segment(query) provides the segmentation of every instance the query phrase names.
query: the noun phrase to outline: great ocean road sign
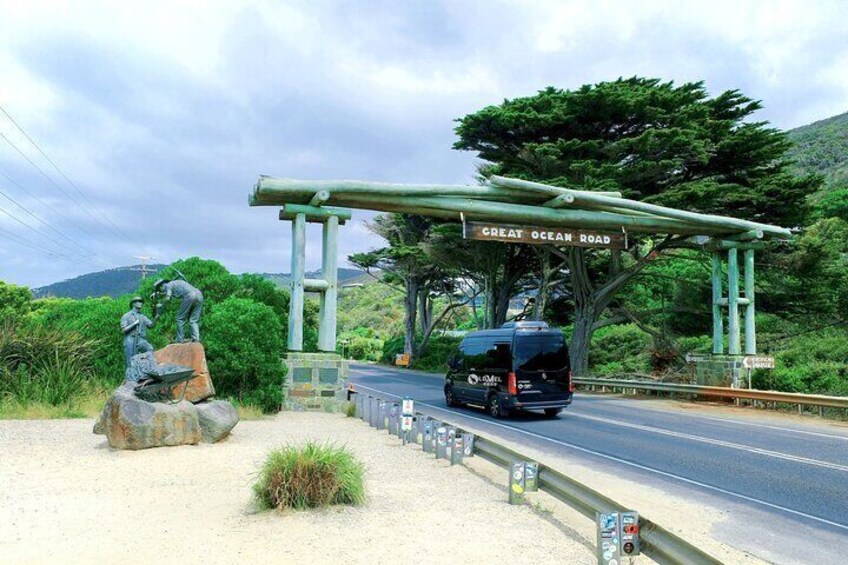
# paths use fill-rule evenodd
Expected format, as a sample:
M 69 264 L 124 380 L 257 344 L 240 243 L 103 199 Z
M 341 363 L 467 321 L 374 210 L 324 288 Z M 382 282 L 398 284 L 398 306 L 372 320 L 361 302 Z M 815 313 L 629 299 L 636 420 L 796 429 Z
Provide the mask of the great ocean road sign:
M 538 226 L 531 226 L 468 221 L 463 224 L 463 234 L 465 239 L 489 241 L 498 241 L 512 243 L 543 244 L 563 246 L 590 247 L 596 247 L 612 249 L 624 249 L 626 245 L 626 238 L 624 233 L 591 231 Z

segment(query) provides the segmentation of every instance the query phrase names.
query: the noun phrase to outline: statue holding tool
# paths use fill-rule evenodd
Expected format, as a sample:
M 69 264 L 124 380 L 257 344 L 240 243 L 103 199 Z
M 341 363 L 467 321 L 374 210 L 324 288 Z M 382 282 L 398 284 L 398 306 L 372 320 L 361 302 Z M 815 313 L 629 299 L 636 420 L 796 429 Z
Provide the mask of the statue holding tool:
M 121 330 L 123 334 L 123 344 L 125 364 L 125 369 L 129 368 L 132 357 L 137 354 L 152 352 L 153 348 L 150 343 L 146 340 L 146 333 L 147 329 L 153 326 L 158 318 L 160 305 L 157 304 L 154 313 L 154 318 L 152 321 L 140 311 L 144 301 L 142 297 L 136 296 L 130 300 L 130 309 L 127 313 L 123 315 L 120 321 Z
M 187 320 L 190 327 L 190 342 L 200 342 L 199 320 L 201 315 L 204 299 L 201 291 L 187 282 L 184 276 L 178 270 L 174 269 L 180 277 L 174 280 L 160 279 L 154 283 L 154 297 L 162 297 L 166 302 L 176 296 L 180 301 L 176 318 L 176 333 L 175 342 L 180 343 L 184 341 L 184 326 Z

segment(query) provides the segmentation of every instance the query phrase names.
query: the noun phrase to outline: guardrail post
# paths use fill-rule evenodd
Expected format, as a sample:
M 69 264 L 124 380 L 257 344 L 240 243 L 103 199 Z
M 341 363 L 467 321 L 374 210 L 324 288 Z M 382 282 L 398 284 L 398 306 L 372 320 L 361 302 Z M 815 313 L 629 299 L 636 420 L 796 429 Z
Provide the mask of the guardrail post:
M 509 467 L 509 504 L 522 504 L 524 500 L 525 486 L 525 465 L 524 461 L 513 461 Z
M 474 434 L 466 432 L 465 431 L 462 435 L 463 441 L 463 451 L 465 457 L 473 457 L 474 453 L 474 442 L 475 438 Z
M 356 418 L 362 419 L 362 395 L 356 392 L 354 397 L 355 415 Z
M 453 439 L 451 444 L 450 463 L 452 465 L 462 464 L 463 458 L 463 434 L 456 434 Z
M 434 423 L 431 418 L 427 417 L 423 423 L 422 442 L 422 450 L 426 453 L 431 453 L 433 450 L 433 427 Z
M 399 418 L 400 408 L 397 403 L 392 403 L 389 409 L 388 420 L 388 431 L 390 435 L 398 436 L 399 424 Z
M 372 427 L 376 427 L 377 415 L 377 407 L 378 399 L 369 396 L 369 425 Z
M 525 464 L 525 492 L 534 492 L 538 490 L 538 474 L 539 466 L 538 462 L 532 461 L 527 461 Z
M 435 450 L 436 452 L 436 459 L 443 459 L 447 457 L 447 452 L 448 432 L 447 427 L 440 425 L 436 430 L 435 436 L 436 440 Z
M 387 414 L 387 402 L 383 400 L 379 400 L 378 403 L 377 421 L 376 430 L 382 430 L 386 429 L 386 422 L 385 422 Z

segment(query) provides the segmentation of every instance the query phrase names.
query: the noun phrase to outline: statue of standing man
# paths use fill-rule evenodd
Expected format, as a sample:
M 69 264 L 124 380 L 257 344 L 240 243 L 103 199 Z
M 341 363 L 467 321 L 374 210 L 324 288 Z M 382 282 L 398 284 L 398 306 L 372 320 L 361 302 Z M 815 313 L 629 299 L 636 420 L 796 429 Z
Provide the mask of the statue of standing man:
M 173 297 L 179 298 L 180 302 L 176 319 L 176 337 L 175 342 L 179 343 L 184 341 L 184 322 L 189 321 L 192 342 L 200 342 L 199 322 L 203 304 L 203 293 L 184 280 L 173 280 L 159 279 L 154 284 L 154 292 L 164 294 L 164 299 L 169 300 Z
M 151 320 L 140 311 L 144 301 L 141 297 L 137 296 L 130 300 L 130 311 L 123 315 L 120 322 L 121 329 L 123 333 L 123 346 L 125 358 L 125 369 L 129 367 L 131 358 L 136 354 L 143 353 L 152 352 L 153 348 L 150 343 L 146 341 L 146 334 L 147 328 L 152 327 L 158 317 L 158 310 L 154 315 L 154 320 Z

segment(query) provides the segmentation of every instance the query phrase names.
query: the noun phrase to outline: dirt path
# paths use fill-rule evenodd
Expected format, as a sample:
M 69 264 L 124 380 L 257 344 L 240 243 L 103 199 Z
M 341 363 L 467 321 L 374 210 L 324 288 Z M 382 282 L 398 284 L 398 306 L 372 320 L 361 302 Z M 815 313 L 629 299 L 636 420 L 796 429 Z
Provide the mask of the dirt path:
M 271 419 L 241 422 L 228 440 L 220 444 L 153 449 L 135 452 L 110 450 L 103 437 L 91 434 L 92 420 L 0 421 L 0 563 L 348 563 L 475 563 L 500 561 L 512 555 L 524 562 L 594 563 L 593 553 L 580 536 L 528 506 L 508 506 L 505 489 L 465 469 L 429 458 L 412 446 L 403 448 L 397 439 L 339 415 L 308 413 L 283 413 Z M 330 438 L 349 447 L 366 464 L 368 501 L 363 507 L 296 513 L 254 512 L 249 486 L 267 451 L 286 442 Z

